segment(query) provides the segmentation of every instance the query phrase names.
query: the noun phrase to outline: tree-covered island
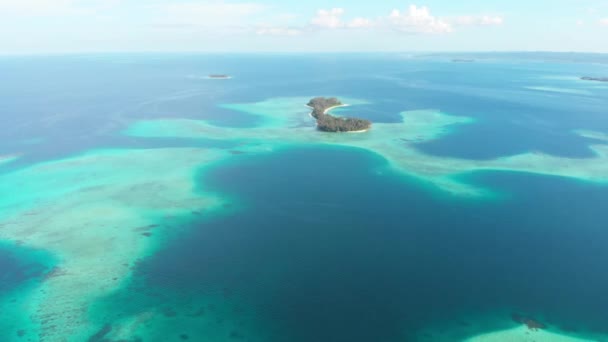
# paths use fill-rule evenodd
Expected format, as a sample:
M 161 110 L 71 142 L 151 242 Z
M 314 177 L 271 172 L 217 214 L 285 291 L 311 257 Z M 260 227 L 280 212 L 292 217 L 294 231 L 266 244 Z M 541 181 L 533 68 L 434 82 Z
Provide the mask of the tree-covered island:
M 331 108 L 344 105 L 336 98 L 332 98 L 316 97 L 309 101 L 308 106 L 312 108 L 312 112 L 311 115 L 317 120 L 317 128 L 322 131 L 329 132 L 346 132 L 365 131 L 370 129 L 372 123 L 367 120 L 356 118 L 348 118 L 337 117 L 327 114 L 327 111 Z

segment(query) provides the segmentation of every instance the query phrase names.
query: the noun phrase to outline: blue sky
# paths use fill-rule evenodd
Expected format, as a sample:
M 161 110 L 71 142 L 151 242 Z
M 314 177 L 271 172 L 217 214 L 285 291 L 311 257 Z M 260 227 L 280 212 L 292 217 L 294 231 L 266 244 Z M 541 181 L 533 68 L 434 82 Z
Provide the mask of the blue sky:
M 271 52 L 328 51 L 564 51 L 608 52 L 608 0 L 433 0 L 419 1 L 397 0 L 222 0 L 0 0 L 0 54 L 86 52 L 155 51 Z

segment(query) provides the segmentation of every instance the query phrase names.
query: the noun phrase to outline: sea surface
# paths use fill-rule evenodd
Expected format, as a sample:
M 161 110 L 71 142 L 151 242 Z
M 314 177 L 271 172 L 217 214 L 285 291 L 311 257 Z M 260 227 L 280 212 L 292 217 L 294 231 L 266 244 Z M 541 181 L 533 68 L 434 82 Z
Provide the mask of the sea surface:
M 134 341 L 178 341 L 182 340 L 298 342 L 411 341 L 461 340 L 520 326 L 512 314 L 534 317 L 552 332 L 604 342 L 608 332 L 608 184 L 530 173 L 483 171 L 458 176 L 500 195 L 492 198 L 459 197 L 392 170 L 382 156 L 357 148 L 309 144 L 305 146 L 294 144 L 266 154 L 244 153 L 200 170 L 194 183 L 231 201 L 221 209 L 180 221 L 179 232 L 159 241 L 154 253 L 143 255 L 113 290 L 89 303 L 87 316 L 104 327 L 90 341 L 101 341 L 119 321 L 154 309 L 177 322 L 184 311 L 206 323 L 146 325 L 128 338 Z M 153 149 L 187 147 L 237 149 L 238 143 L 219 139 L 139 138 L 121 134 L 129 125 L 140 120 L 182 118 L 206 120 L 221 127 L 254 127 L 260 119 L 219 105 L 256 102 L 272 98 L 308 96 L 341 96 L 365 100 L 369 103 L 343 108 L 340 113 L 386 123 L 399 122 L 399 112 L 433 108 L 447 114 L 474 118 L 474 124 L 460 126 L 439 139 L 415 145 L 420 152 L 440 157 L 484 160 L 531 152 L 582 159 L 595 157 L 588 145 L 608 143 L 573 133 L 578 129 L 608 133 L 608 83 L 580 81 L 579 76 L 608 76 L 608 55 L 536 54 L 478 54 L 472 63 L 452 62 L 461 55 L 362 54 L 290 55 L 185 55 L 121 54 L 111 55 L 27 56 L 0 57 L 0 155 L 20 155 L 17 160 L 0 165 L 0 174 L 10 174 L 23 169 L 101 149 Z M 25 240 L 0 242 L 0 304 L 10 309 L 12 298 L 34 292 L 61 261 Z M 39 340 L 12 326 L 0 331 L 2 341 Z M 205 79 L 212 72 L 233 75 L 231 80 Z M 11 220 L 0 211 L 0 231 Z M 16 308 L 25 318 L 30 307 Z

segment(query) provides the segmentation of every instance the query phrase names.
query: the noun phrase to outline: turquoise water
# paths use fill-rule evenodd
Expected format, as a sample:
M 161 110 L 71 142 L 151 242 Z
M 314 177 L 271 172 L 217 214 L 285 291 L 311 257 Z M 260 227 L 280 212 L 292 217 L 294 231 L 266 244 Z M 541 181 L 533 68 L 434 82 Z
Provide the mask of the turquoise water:
M 481 172 L 459 175 L 461 179 L 499 194 L 496 198 L 460 198 L 392 170 L 382 156 L 360 149 L 313 144 L 284 146 L 271 153 L 234 153 L 248 142 L 217 139 L 135 138 L 120 133 L 139 120 L 182 118 L 205 120 L 222 127 L 255 127 L 261 119 L 220 105 L 255 102 L 278 97 L 336 95 L 368 100 L 369 104 L 341 108 L 341 113 L 386 123 L 400 122 L 402 111 L 431 109 L 475 119 L 473 124 L 460 126 L 444 137 L 414 145 L 418 151 L 435 156 L 483 160 L 530 152 L 583 159 L 595 156 L 589 145 L 607 143 L 574 134 L 579 129 L 608 133 L 608 86 L 576 80 L 580 76 L 608 75 L 608 56 L 560 55 L 483 55 L 474 63 L 450 63 L 451 56 L 435 55 L 411 59 L 396 55 L 231 55 L 108 55 L 104 56 L 13 57 L 0 59 L 0 71 L 8 81 L 0 84 L 0 124 L 11 128 L 0 131 L 0 155 L 21 154 L 19 160 L 0 165 L 0 173 L 9 175 L 29 167 L 101 148 L 157 150 L 163 148 L 192 147 L 234 152 L 231 157 L 206 167 L 203 161 L 193 180 L 196 187 L 224 198 L 228 204 L 212 214 L 202 210 L 146 230 L 142 238 L 156 241 L 150 253 L 142 253 L 115 286 L 85 302 L 85 319 L 77 321 L 93 340 L 125 338 L 148 341 L 192 340 L 233 341 L 442 341 L 449 335 L 457 340 L 521 325 L 511 319 L 511 313 L 522 313 L 539 319 L 554 333 L 608 336 L 608 288 L 606 212 L 608 186 L 574 179 L 512 172 Z M 0 296 L 21 292 L 24 299 L 49 268 L 3 255 L 0 247 Z M 230 81 L 211 81 L 200 78 L 218 72 L 234 75 Z M 128 193 L 120 192 L 125 199 L 110 204 L 130 206 Z M 97 172 L 120 172 L 120 165 L 115 165 Z M 15 338 L 15 326 L 6 336 Z M 2 222 L 14 219 L 0 214 Z
M 606 238 L 604 202 L 608 199 L 607 190 L 563 179 L 499 173 L 475 177 L 476 181 L 509 192 L 512 198 L 498 203 L 476 203 L 432 196 L 423 188 L 397 175 L 374 172 L 383 168 L 380 158 L 354 150 L 310 148 L 283 152 L 270 158 L 246 157 L 211 172 L 203 181 L 240 198 L 244 207 L 239 213 L 194 225 L 191 233 L 174 241 L 164 250 L 140 264 L 138 269 L 149 291 L 175 296 L 217 292 L 232 301 L 236 298 L 273 328 L 271 341 L 411 341 L 419 330 L 442 320 L 473 324 L 468 318 L 473 314 L 500 312 L 505 320 L 501 326 L 486 326 L 488 330 L 514 326 L 502 309 L 531 313 L 563 331 L 591 329 L 607 333 L 605 289 L 608 277 L 604 271 Z M 240 335 L 247 336 L 258 332 L 236 326 Z M 167 305 L 165 300 L 147 300 L 144 305 Z M 191 327 L 187 334 L 195 335 L 198 327 Z

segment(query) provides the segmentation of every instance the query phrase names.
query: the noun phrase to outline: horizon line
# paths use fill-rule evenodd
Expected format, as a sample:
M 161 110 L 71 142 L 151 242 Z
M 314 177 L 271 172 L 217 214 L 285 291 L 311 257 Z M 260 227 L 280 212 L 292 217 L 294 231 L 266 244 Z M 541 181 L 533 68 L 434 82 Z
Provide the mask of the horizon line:
M 145 50 L 119 50 L 115 51 L 68 51 L 46 52 L 0 52 L 0 57 L 17 57 L 21 56 L 25 57 L 36 56 L 67 56 L 90 55 L 196 55 L 216 55 L 220 54 L 245 55 L 269 55 L 273 54 L 290 55 L 310 55 L 314 54 L 319 55 L 346 54 L 410 54 L 414 55 L 419 54 L 526 54 L 537 53 L 560 54 L 575 54 L 604 55 L 608 56 L 608 52 L 586 51 L 569 51 L 547 50 L 451 50 L 441 51 L 437 50 L 429 51 L 420 50 L 400 51 L 395 50 L 351 51 L 283 51 L 279 50 L 273 51 L 207 51 L 187 50 L 181 51 L 177 50 L 173 51 Z

